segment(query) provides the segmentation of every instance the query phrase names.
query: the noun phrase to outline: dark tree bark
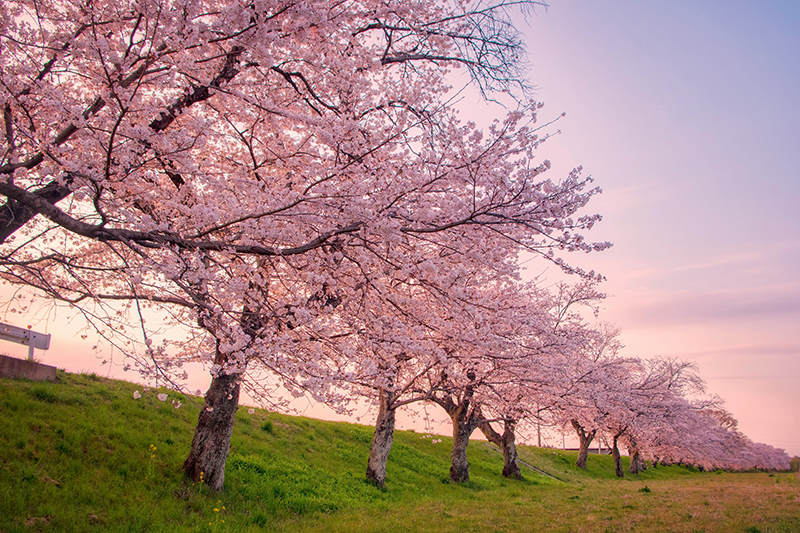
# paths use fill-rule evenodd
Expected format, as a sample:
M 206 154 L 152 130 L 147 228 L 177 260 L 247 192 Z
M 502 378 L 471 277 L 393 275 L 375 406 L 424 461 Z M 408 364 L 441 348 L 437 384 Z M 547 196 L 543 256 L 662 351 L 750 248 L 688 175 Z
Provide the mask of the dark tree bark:
M 467 454 L 467 448 L 470 436 L 479 425 L 479 420 L 475 413 L 469 409 L 469 401 L 460 403 L 451 416 L 453 424 L 453 445 L 451 456 L 450 479 L 454 482 L 459 483 L 469 481 L 469 468 Z
M 637 474 L 642 471 L 646 470 L 646 465 L 644 461 L 641 456 L 638 446 L 633 443 L 629 449 L 631 460 L 629 468 L 629 472 L 633 474 Z
M 393 433 L 395 425 L 395 416 L 396 408 L 393 404 L 395 394 L 381 390 L 379 398 L 379 411 L 371 444 L 366 476 L 369 481 L 381 488 L 385 487 L 387 461 L 393 441 Z
M 580 441 L 580 445 L 579 452 L 576 464 L 579 468 L 586 470 L 587 468 L 588 449 L 596 434 L 597 429 L 595 429 L 587 433 L 577 420 L 572 420 L 572 424 L 578 434 Z
M 4 243 L 7 238 L 32 219 L 37 213 L 31 206 L 14 200 L 9 198 L 6 203 L 0 206 L 0 243 Z M 33 191 L 33 194 L 54 205 L 68 196 L 73 192 L 69 186 L 72 182 L 72 176 L 68 174 L 65 179 L 63 184 L 54 181 L 37 190 Z
M 195 482 L 202 482 L 216 490 L 223 490 L 226 460 L 229 450 L 235 414 L 238 408 L 241 374 L 228 374 L 214 377 L 205 397 L 204 405 L 200 413 L 189 455 L 183 466 L 185 474 Z
M 613 436 L 612 455 L 614 459 L 616 476 L 620 478 L 624 477 L 624 474 L 621 463 L 621 457 L 618 445 L 618 439 L 621 434 L 617 434 Z
M 450 417 L 453 425 L 453 447 L 451 453 L 450 479 L 456 483 L 469 482 L 469 471 L 467 455 L 467 448 L 470 436 L 479 425 L 482 419 L 478 414 L 479 409 L 472 409 L 471 401 L 474 394 L 474 386 L 471 384 L 466 387 L 460 399 L 454 400 L 453 395 L 449 394 L 442 396 L 434 396 L 430 399 L 441 406 Z M 471 380 L 475 379 L 474 373 L 469 372 L 468 376 Z
M 510 420 L 504 421 L 504 431 L 502 435 L 496 431 L 494 429 L 489 422 L 484 420 L 480 423 L 479 427 L 488 440 L 501 448 L 504 460 L 502 475 L 506 477 L 517 479 L 522 479 L 521 471 L 518 462 L 518 456 L 515 444 L 515 422 Z

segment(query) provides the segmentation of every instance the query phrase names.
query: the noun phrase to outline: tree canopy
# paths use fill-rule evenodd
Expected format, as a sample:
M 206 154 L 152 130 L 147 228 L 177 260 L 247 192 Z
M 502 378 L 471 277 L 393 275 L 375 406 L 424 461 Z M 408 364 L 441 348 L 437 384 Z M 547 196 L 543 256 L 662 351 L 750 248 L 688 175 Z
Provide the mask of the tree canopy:
M 14 1 L 0 5 L 0 105 L 3 109 L 4 141 L 0 177 L 0 277 L 76 307 L 113 343 L 142 345 L 140 369 L 172 380 L 185 361 L 206 361 L 213 376 L 185 470 L 220 489 L 241 382 L 263 370 L 281 379 L 286 386 L 340 406 L 350 399 L 342 390 L 362 392 L 392 408 L 410 401 L 445 400 L 456 394 L 514 424 L 527 409 L 493 408 L 488 400 L 515 379 L 541 392 L 546 375 L 533 364 L 560 352 L 581 353 L 583 325 L 568 327 L 546 293 L 520 284 L 520 253 L 533 253 L 588 282 L 601 278 L 568 263 L 567 252 L 604 250 L 610 243 L 590 243 L 583 236 L 601 217 L 582 211 L 598 190 L 577 168 L 567 176 L 548 178 L 549 161 L 537 159 L 536 149 L 549 136 L 549 123 L 537 124 L 542 105 L 532 101 L 522 66 L 525 51 L 510 18 L 514 9 L 530 9 L 538 2 L 289 1 L 285 0 L 80 2 L 72 0 Z M 448 74 L 462 68 L 485 97 L 504 91 L 516 104 L 485 129 L 460 119 Z M 170 323 L 189 329 L 189 337 L 155 342 L 142 313 L 150 305 L 167 314 Z

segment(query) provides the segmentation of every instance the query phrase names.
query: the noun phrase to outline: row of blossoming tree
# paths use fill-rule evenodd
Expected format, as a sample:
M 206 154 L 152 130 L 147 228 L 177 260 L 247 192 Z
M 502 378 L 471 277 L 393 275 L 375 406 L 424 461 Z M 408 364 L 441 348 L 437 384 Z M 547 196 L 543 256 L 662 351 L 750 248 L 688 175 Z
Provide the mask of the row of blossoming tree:
M 622 477 L 620 443 L 627 448 L 631 457 L 630 472 L 639 473 L 649 461 L 651 465 L 681 463 L 708 469 L 788 469 L 789 459 L 785 452 L 767 445 L 754 443 L 737 431 L 735 419 L 724 408 L 719 397 L 706 395 L 705 386 L 693 364 L 671 359 L 642 360 L 618 355 L 621 348 L 615 329 L 605 325 L 591 326 L 580 311 L 585 306 L 595 310 L 603 297 L 593 281 L 587 280 L 571 285 L 562 284 L 547 292 L 533 286 L 493 287 L 480 301 L 491 304 L 489 317 L 476 309 L 455 321 L 455 328 L 412 358 L 391 339 L 376 344 L 372 335 L 369 352 L 380 356 L 336 363 L 334 367 L 340 387 L 351 392 L 344 397 L 364 396 L 378 403 L 379 409 L 366 476 L 380 485 L 385 482 L 387 455 L 391 444 L 395 409 L 422 400 L 440 406 L 452 420 L 453 429 L 451 480 L 458 482 L 469 480 L 466 450 L 470 435 L 479 428 L 487 439 L 498 446 L 504 455 L 503 476 L 521 478 L 515 443 L 517 427 L 542 424 L 575 430 L 580 441 L 577 466 L 586 469 L 589 445 L 600 434 L 609 439 L 618 477 Z
M 602 435 L 610 444 L 618 476 L 623 477 L 619 445 L 624 444 L 630 455 L 630 473 L 637 473 L 645 468 L 648 460 L 652 465 L 682 463 L 708 469 L 787 469 L 789 457 L 783 450 L 752 442 L 738 430 L 735 418 L 725 410 L 722 400 L 717 396 L 709 395 L 695 365 L 675 359 L 657 358 L 646 360 L 619 356 L 621 345 L 617 339 L 618 332 L 606 325 L 589 331 L 577 353 L 558 367 L 564 374 L 562 382 L 550 382 L 544 389 L 545 395 L 539 401 L 546 406 L 545 415 L 549 422 L 575 431 L 580 443 L 577 466 L 586 469 L 588 449 L 593 440 Z M 599 295 L 580 286 L 562 289 L 557 308 L 561 315 L 577 303 L 592 304 Z
M 598 190 L 577 170 L 559 180 L 545 178 L 549 163 L 534 156 L 550 130 L 535 121 L 541 105 L 532 103 L 520 68 L 524 51 L 510 18 L 535 6 L 535 2 L 215 0 L 9 1 L 0 6 L 0 93 L 4 138 L 0 185 L 0 265 L 3 279 L 78 309 L 106 340 L 132 357 L 143 374 L 178 383 L 185 362 L 204 361 L 213 373 L 184 470 L 220 490 L 241 386 L 264 391 L 261 375 L 276 378 L 282 386 L 346 410 L 353 397 L 366 397 L 380 407 L 367 476 L 383 485 L 396 408 L 415 402 L 435 402 L 454 422 L 453 480 L 467 480 L 466 442 L 476 427 L 505 448 L 508 475 L 519 475 L 513 448 L 515 425 L 535 418 L 572 423 L 583 432 L 611 432 L 641 454 L 679 459 L 664 432 L 645 429 L 650 416 L 613 400 L 647 394 L 658 369 L 608 356 L 614 340 L 586 325 L 572 307 L 597 300 L 596 275 L 568 265 L 560 253 L 603 250 L 609 243 L 588 243 L 582 236 L 600 217 L 579 213 Z M 450 69 L 462 71 L 488 100 L 499 94 L 517 106 L 484 130 L 458 119 L 458 94 L 448 83 Z M 522 252 L 539 255 L 583 281 L 553 292 L 519 281 Z M 162 335 L 145 319 L 151 311 L 188 334 L 179 340 Z M 701 415 L 685 422 L 701 427 L 712 407 L 691 404 Z M 619 379 L 618 389 L 600 378 Z

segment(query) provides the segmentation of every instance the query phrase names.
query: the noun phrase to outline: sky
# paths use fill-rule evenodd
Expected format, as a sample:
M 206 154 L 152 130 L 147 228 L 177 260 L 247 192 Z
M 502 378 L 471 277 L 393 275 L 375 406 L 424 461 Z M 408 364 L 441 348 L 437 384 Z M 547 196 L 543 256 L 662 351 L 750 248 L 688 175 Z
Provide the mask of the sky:
M 611 250 L 569 259 L 583 268 L 596 270 L 608 278 L 602 288 L 609 295 L 600 318 L 620 326 L 627 356 L 673 356 L 696 362 L 711 392 L 721 395 L 749 438 L 800 454 L 800 136 L 800 2 L 695 1 L 555 0 L 518 21 L 528 47 L 529 76 L 544 107 L 540 114 L 542 120 L 567 113 L 557 124 L 562 133 L 544 143 L 541 156 L 551 159 L 553 176 L 563 175 L 579 164 L 604 192 L 587 206 L 605 217 L 588 235 L 592 241 L 612 241 Z M 531 265 L 530 272 L 540 275 L 539 265 Z
M 562 132 L 542 145 L 540 157 L 552 160 L 551 178 L 556 179 L 580 164 L 604 191 L 588 205 L 588 211 L 603 214 L 603 220 L 588 235 L 591 241 L 613 241 L 614 247 L 602 253 L 568 257 L 573 264 L 605 274 L 607 299 L 600 318 L 621 328 L 626 356 L 674 356 L 696 362 L 711 392 L 722 396 L 748 436 L 800 456 L 800 232 L 800 53 L 800 3 L 727 1 L 553 0 L 550 6 L 516 19 L 528 47 L 529 76 L 537 99 L 546 104 L 539 114 L 543 121 L 567 113 L 556 125 Z M 100 363 L 112 357 L 121 364 L 120 356 L 100 347 L 96 352 L 80 338 L 80 323 L 62 310 L 35 321 L 35 329 L 55 332 L 50 351 L 36 353 L 40 361 L 73 371 L 92 371 L 132 380 L 136 377 Z M 559 275 L 538 262 L 530 265 L 529 274 L 555 280 Z M 198 368 L 190 385 L 205 390 L 209 375 Z M 28 348 L 3 342 L 2 351 L 25 357 Z M 7 316 L 4 320 L 24 326 L 16 317 Z M 406 416 L 399 425 L 416 425 Z

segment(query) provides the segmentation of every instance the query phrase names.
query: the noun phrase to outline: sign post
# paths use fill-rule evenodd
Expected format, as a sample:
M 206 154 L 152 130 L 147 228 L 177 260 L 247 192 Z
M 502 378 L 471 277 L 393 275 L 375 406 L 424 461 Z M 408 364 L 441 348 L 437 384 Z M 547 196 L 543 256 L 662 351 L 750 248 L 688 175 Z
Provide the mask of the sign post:
M 0 339 L 9 341 L 29 346 L 28 356 L 28 360 L 33 361 L 34 348 L 45 350 L 49 349 L 51 335 L 37 332 L 31 330 L 30 326 L 26 329 L 4 323 L 0 323 Z

